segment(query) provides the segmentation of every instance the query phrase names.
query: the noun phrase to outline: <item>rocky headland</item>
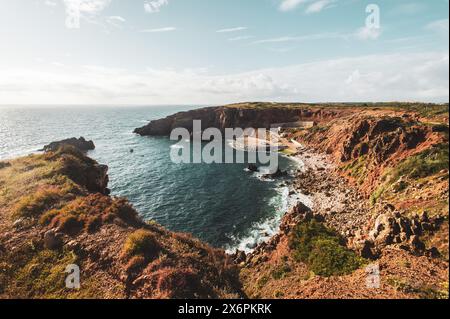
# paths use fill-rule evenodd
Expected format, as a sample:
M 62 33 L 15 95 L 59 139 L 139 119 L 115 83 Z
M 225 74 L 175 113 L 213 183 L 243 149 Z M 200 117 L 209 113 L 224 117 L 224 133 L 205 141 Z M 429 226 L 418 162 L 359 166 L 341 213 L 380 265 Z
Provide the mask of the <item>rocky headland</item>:
M 109 196 L 107 166 L 98 164 L 72 145 L 61 143 L 57 149 L 0 163 L 0 298 L 35 298 L 39 299 L 82 298 L 98 298 L 102 299 L 121 298 L 239 298 L 244 297 L 239 280 L 237 268 L 223 250 L 210 247 L 189 235 L 170 232 L 152 221 L 143 221 L 127 199 Z M 70 265 L 77 265 L 81 273 L 81 289 L 66 289 L 66 268 Z

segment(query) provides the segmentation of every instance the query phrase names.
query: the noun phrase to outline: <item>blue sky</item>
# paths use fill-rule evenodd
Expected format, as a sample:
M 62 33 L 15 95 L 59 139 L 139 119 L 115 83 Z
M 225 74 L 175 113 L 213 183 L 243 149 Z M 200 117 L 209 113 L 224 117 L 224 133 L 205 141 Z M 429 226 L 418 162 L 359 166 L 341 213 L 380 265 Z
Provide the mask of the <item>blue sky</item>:
M 448 102 L 448 0 L 225 0 L 0 0 L 0 75 L 0 104 L 192 104 L 217 104 L 252 100 L 321 102 L 330 101 L 387 101 L 396 100 Z M 380 27 L 368 28 L 366 6 L 374 3 L 379 9 Z

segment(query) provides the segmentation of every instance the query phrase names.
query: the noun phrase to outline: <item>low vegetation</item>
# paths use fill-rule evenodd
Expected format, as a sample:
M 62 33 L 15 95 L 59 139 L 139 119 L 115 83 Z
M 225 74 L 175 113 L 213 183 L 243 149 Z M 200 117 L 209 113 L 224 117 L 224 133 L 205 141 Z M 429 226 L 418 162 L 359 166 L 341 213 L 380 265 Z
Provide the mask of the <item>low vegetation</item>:
M 408 187 L 410 181 L 417 181 L 424 178 L 430 178 L 442 171 L 447 171 L 445 176 L 441 176 L 441 178 L 448 178 L 449 158 L 449 143 L 441 143 L 413 156 L 409 157 L 392 168 L 385 173 L 381 180 L 382 181 L 381 185 L 377 188 L 371 196 L 371 201 L 373 205 L 382 197 L 387 190 L 392 189 L 396 192 L 400 192 L 404 190 Z
M 298 261 L 305 263 L 315 274 L 327 277 L 331 276 L 348 274 L 359 268 L 365 262 L 353 252 L 346 248 L 341 237 L 336 233 L 315 220 L 311 220 L 300 224 L 296 227 L 290 236 L 289 241 L 289 245 L 293 252 L 294 258 Z
M 139 229 L 128 236 L 122 250 L 122 254 L 123 258 L 128 259 L 135 257 L 143 257 L 146 261 L 157 256 L 161 249 L 161 247 L 152 233 L 148 231 L 143 229 Z M 137 263 L 141 261 L 141 259 L 135 259 L 134 263 Z
M 414 156 L 410 157 L 395 167 L 390 174 L 395 182 L 396 181 L 403 176 L 409 177 L 415 179 L 426 177 L 432 175 L 449 168 L 449 143 L 445 144 L 440 144 L 426 150 L 425 151 Z
M 368 162 L 366 156 L 361 156 L 359 157 L 348 164 L 344 165 L 341 167 L 341 171 L 345 172 L 349 172 L 348 174 L 357 181 L 358 185 L 359 184 L 363 183 L 364 179 L 365 179 L 369 163 Z
M 276 108 L 292 109 L 293 108 L 334 108 L 338 109 L 353 108 L 357 108 L 379 110 L 388 110 L 413 112 L 424 118 L 448 117 L 449 111 L 449 104 L 415 103 L 394 102 L 376 103 L 318 103 L 314 104 L 310 103 L 281 103 L 259 102 L 254 102 L 250 103 L 241 103 L 228 105 L 225 107 L 232 108 L 261 109 Z
M 0 298 L 199 298 L 242 298 L 242 294 L 237 269 L 222 250 L 214 249 L 190 236 L 170 232 L 153 222 L 147 224 L 140 219 L 137 213 L 126 199 L 107 196 L 107 177 L 105 168 L 72 147 L 63 147 L 58 150 L 12 160 L 0 168 Z M 73 290 L 65 288 L 65 270 L 68 264 L 77 264 L 81 270 L 81 290 Z
M 135 211 L 125 199 L 121 199 L 108 197 L 101 194 L 91 194 L 84 197 L 80 197 L 70 202 L 66 205 L 58 209 L 49 210 L 40 217 L 40 224 L 45 225 L 49 225 L 53 228 L 58 228 L 58 230 L 68 234 L 74 235 L 84 229 L 89 232 L 94 232 L 100 228 L 103 224 L 119 220 L 126 224 L 134 225 L 138 223 L 138 218 Z
M 406 293 L 411 294 L 415 294 L 421 299 L 444 299 L 449 300 L 449 286 L 448 282 L 442 283 L 440 287 L 435 287 L 420 285 L 397 278 L 392 278 L 392 277 L 387 280 L 388 284 L 393 287 L 397 290 Z

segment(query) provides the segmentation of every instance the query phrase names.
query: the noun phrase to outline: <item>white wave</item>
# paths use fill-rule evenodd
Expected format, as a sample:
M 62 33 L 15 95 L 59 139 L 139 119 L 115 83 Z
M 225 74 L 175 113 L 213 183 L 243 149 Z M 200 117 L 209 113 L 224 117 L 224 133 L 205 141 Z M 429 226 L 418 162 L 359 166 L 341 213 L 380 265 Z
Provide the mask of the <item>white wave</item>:
M 232 241 L 236 244 L 229 245 L 225 248 L 227 253 L 232 254 L 238 250 L 250 253 L 261 243 L 269 241 L 272 237 L 278 233 L 281 221 L 286 212 L 300 202 L 313 210 L 313 203 L 310 197 L 301 193 L 295 193 L 290 196 L 290 190 L 288 186 L 284 186 L 277 189 L 278 194 L 270 200 L 269 205 L 275 208 L 274 215 L 260 222 L 254 224 L 251 228 L 248 235 L 238 238 L 231 236 Z M 264 172 L 255 172 L 252 176 L 264 181 L 274 182 L 274 179 L 264 178 Z M 298 157 L 295 161 L 299 168 L 302 169 L 303 163 Z
M 253 225 L 248 235 L 238 238 L 231 236 L 232 241 L 236 244 L 227 246 L 226 249 L 227 253 L 233 253 L 239 250 L 247 253 L 251 253 L 257 245 L 266 242 L 278 232 L 282 218 L 292 203 L 289 199 L 289 187 L 283 187 L 278 190 L 278 195 L 270 200 L 270 206 L 273 206 L 275 210 L 275 214 L 269 218 L 266 219 Z
M 180 145 L 171 145 L 170 148 L 175 149 L 184 149 L 184 146 Z

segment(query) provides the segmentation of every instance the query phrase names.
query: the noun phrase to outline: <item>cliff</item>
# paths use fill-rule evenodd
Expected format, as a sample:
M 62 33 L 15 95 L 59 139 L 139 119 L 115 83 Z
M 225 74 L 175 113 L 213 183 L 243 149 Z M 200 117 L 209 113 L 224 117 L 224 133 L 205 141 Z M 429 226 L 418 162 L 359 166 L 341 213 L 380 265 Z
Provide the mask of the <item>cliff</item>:
M 377 113 L 380 109 L 384 113 L 400 113 L 408 112 L 417 117 L 423 116 L 428 118 L 439 117 L 445 117 L 448 124 L 448 105 L 419 104 L 411 103 L 363 103 L 345 104 L 331 103 L 327 104 L 269 103 L 257 102 L 253 103 L 242 103 L 216 107 L 208 107 L 175 114 L 162 119 L 155 120 L 140 128 L 136 128 L 134 132 L 142 136 L 168 136 L 174 128 L 185 128 L 192 132 L 192 120 L 202 120 L 202 128 L 217 128 L 221 130 L 228 128 L 270 128 L 271 124 L 299 121 L 313 121 L 317 123 L 326 123 L 334 119 L 347 116 L 359 112 L 370 112 Z
M 226 128 L 270 128 L 271 124 L 278 123 L 291 122 L 299 120 L 310 121 L 318 121 L 322 122 L 345 114 L 349 114 L 351 110 L 344 109 L 330 108 L 325 109 L 317 106 L 294 107 L 271 105 L 262 108 L 258 108 L 256 104 L 240 104 L 218 107 L 213 107 L 198 109 L 186 112 L 181 112 L 159 120 L 152 121 L 147 125 L 137 129 L 133 132 L 143 136 L 168 136 L 174 128 L 185 128 L 191 133 L 193 120 L 202 120 L 202 128 L 216 128 L 223 130 Z
M 61 145 L 57 150 L 0 163 L 0 298 L 202 298 L 242 298 L 237 270 L 223 250 L 214 249 L 190 236 L 171 232 L 151 221 L 144 222 L 126 199 L 107 196 L 107 167 L 99 164 L 70 145 Z M 69 289 L 65 287 L 66 267 L 72 264 L 79 266 L 81 277 L 81 289 Z

